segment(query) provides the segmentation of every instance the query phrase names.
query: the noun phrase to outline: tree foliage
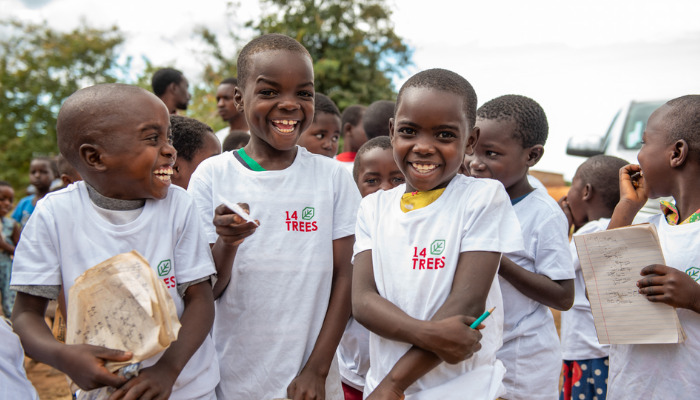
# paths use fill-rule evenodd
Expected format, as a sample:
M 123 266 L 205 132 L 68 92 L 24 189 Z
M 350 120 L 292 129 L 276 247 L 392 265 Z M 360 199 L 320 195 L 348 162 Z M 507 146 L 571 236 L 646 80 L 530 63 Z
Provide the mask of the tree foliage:
M 56 118 L 63 100 L 80 88 L 97 83 L 114 82 L 127 70 L 129 59 L 120 64 L 117 50 L 124 40 L 122 33 L 115 27 L 104 30 L 89 27 L 84 24 L 69 32 L 57 32 L 42 24 L 25 23 L 12 20 L 1 20 L 0 25 L 0 149 L 0 179 L 9 181 L 17 189 L 25 188 L 28 183 L 29 162 L 34 155 L 58 155 L 56 140 Z
M 261 0 L 263 14 L 259 22 L 251 21 L 246 24 L 259 33 L 281 33 L 295 38 L 310 51 L 314 64 L 316 90 L 331 97 L 341 109 L 356 103 L 368 104 L 379 99 L 395 99 L 395 93 L 392 78 L 410 64 L 411 53 L 407 45 L 395 33 L 390 19 L 391 13 L 384 0 Z

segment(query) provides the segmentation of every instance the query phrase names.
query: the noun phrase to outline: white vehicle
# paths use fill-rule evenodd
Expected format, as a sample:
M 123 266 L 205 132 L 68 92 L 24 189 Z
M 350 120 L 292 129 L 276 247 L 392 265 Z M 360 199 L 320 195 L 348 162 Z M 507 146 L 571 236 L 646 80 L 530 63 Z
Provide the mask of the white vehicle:
M 632 101 L 627 104 L 615 115 L 607 132 L 604 136 L 573 137 L 569 139 L 566 151 L 569 155 L 588 157 L 600 154 L 604 154 L 619 157 L 631 163 L 637 163 L 637 154 L 642 144 L 642 136 L 651 113 L 662 105 L 666 103 L 666 99 L 657 101 Z M 660 214 L 659 199 L 650 199 L 640 212 L 637 219 L 641 219 L 653 214 Z

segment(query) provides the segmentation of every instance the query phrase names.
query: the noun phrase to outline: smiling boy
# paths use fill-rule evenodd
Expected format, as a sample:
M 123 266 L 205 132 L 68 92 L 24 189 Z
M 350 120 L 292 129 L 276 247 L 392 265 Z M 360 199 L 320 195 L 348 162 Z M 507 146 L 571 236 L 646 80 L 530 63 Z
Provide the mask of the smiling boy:
M 301 133 L 309 127 L 314 117 L 314 77 L 311 58 L 307 50 L 293 39 L 283 35 L 271 34 L 254 39 L 243 48 L 238 59 L 238 83 L 235 96 L 238 109 L 244 113 L 251 131 L 250 141 L 244 148 L 205 160 L 193 174 L 188 190 L 196 201 L 220 277 L 213 291 L 218 300 L 213 334 L 222 368 L 222 380 L 216 392 L 220 399 L 343 399 L 337 365 L 331 363 L 350 313 L 351 251 L 359 195 L 348 172 L 333 159 L 313 154 L 296 144 Z M 247 203 L 251 215 L 260 225 L 244 221 L 221 203 L 221 199 L 236 203 Z
M 81 389 L 89 390 L 105 386 L 119 387 L 114 397 L 125 395 L 130 398 L 213 399 L 219 376 L 213 343 L 208 335 L 214 317 L 211 277 L 215 271 L 192 201 L 183 189 L 169 184 L 176 152 L 171 143 L 169 113 L 162 101 L 149 92 L 134 86 L 115 84 L 103 84 L 82 89 L 70 96 L 61 107 L 57 123 L 58 144 L 61 152 L 84 179 L 60 191 L 49 193 L 42 201 L 23 232 L 15 254 L 12 286 L 18 293 L 13 315 L 14 326 L 28 356 L 65 372 Z M 66 301 L 74 280 L 89 268 L 111 257 L 132 250 L 140 252 L 156 272 L 159 264 L 167 260 L 171 266 L 170 271 L 158 275 L 168 288 L 182 325 L 177 340 L 165 351 L 145 361 L 138 376 L 128 381 L 103 367 L 106 361 L 128 361 L 132 355 L 127 352 L 88 345 L 65 345 L 54 338 L 43 317 L 49 299 L 57 298 L 62 285 Z
M 522 240 L 507 233 L 517 222 L 504 189 L 496 182 L 476 179 L 457 174 L 465 153 L 471 153 L 478 137 L 478 128 L 474 127 L 477 96 L 468 81 L 451 71 L 433 69 L 416 74 L 405 83 L 399 92 L 395 115 L 390 124 L 394 158 L 407 183 L 391 190 L 374 192 L 362 200 L 356 229 L 355 260 L 353 278 L 353 316 L 370 330 L 370 366 L 364 389 L 368 399 L 433 399 L 495 398 L 502 392 L 501 378 L 505 372 L 495 353 L 501 343 L 503 310 L 498 282 L 495 277 L 501 252 L 518 250 Z M 468 327 L 485 309 L 496 306 L 496 310 L 486 323 L 481 333 Z

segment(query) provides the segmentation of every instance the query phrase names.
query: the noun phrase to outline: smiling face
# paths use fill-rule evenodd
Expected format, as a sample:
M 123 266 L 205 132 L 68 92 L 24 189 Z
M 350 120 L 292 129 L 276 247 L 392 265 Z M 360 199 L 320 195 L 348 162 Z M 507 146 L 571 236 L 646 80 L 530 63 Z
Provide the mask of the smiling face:
M 261 51 L 249 56 L 250 70 L 247 76 L 244 88 L 237 86 L 235 97 L 238 110 L 244 112 L 251 132 L 251 145 L 259 145 L 268 146 L 277 151 L 290 151 L 294 149 L 301 132 L 305 131 L 312 123 L 314 114 L 314 79 L 312 63 L 307 55 L 285 50 Z
M 364 197 L 379 190 L 389 190 L 405 182 L 404 175 L 398 167 L 393 157 L 393 150 L 376 147 L 361 154 L 358 163 L 357 185 L 362 197 Z
M 672 143 L 668 143 L 669 134 L 668 125 L 665 121 L 665 118 L 671 109 L 669 106 L 664 105 L 652 113 L 648 120 L 647 125 L 642 137 L 642 146 L 637 156 L 644 178 L 647 197 L 656 198 L 671 195 L 672 187 L 671 188 L 672 181 L 667 178 L 672 169 L 670 166 L 670 159 L 674 151 Z
M 147 93 L 141 93 L 132 97 L 128 106 L 120 110 L 116 110 L 110 121 L 111 128 L 108 133 L 103 133 L 106 142 L 102 147 L 100 156 L 102 161 L 100 187 L 94 185 L 102 195 L 112 198 L 128 200 L 145 199 L 163 199 L 167 195 L 176 155 L 176 151 L 172 144 L 172 138 L 168 110 L 158 98 Z
M 504 186 L 511 198 L 526 194 L 527 190 L 522 193 L 522 187 L 527 185 L 531 189 L 527 181 L 527 173 L 529 166 L 529 149 L 523 148 L 521 141 L 515 136 L 516 124 L 512 119 L 498 120 L 477 118 L 476 124 L 479 128 L 480 134 L 474 153 L 465 157 L 465 166 L 469 175 L 478 178 L 491 178 L 500 181 Z
M 14 191 L 12 187 L 5 185 L 0 185 L 0 217 L 7 215 L 12 208 L 14 199 Z
M 404 90 L 397 106 L 395 118 L 390 121 L 391 138 L 396 163 L 407 179 L 406 192 L 430 190 L 445 187 L 456 174 L 460 168 L 465 152 L 471 152 L 478 135 L 477 130 L 469 130 L 463 99 L 454 93 L 423 87 L 409 87 Z
M 326 156 L 332 158 L 337 154 L 338 144 L 338 140 L 340 136 L 340 128 L 341 122 L 340 118 L 336 115 L 324 112 L 320 112 L 316 115 L 315 120 L 307 130 L 302 133 L 298 141 L 299 145 L 305 148 L 312 153 Z

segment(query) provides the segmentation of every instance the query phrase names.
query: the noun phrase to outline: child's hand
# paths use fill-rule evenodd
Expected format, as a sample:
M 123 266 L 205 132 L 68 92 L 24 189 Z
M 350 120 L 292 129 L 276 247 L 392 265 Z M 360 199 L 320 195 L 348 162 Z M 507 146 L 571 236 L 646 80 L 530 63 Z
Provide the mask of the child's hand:
M 620 203 L 625 202 L 634 207 L 637 211 L 643 207 L 648 198 L 645 188 L 645 181 L 639 165 L 629 164 L 620 169 L 619 173 L 620 195 Z
M 481 338 L 481 333 L 477 330 L 469 328 L 470 324 L 474 322 L 475 318 L 462 315 L 457 315 L 442 320 L 430 322 L 431 326 L 428 330 L 428 336 L 426 340 L 422 340 L 426 345 L 424 349 L 435 353 L 439 358 L 448 363 L 453 364 L 460 362 L 469 358 L 482 347 L 479 342 Z
M 220 205 L 215 210 L 214 224 L 217 233 L 224 243 L 229 245 L 236 246 L 243 242 L 244 239 L 252 234 L 257 227 L 254 223 L 248 222 L 224 205 Z M 249 213 L 249 206 L 243 202 L 238 204 Z M 259 226 L 259 221 L 256 221 Z
M 128 400 L 145 398 L 154 400 L 161 399 L 168 399 L 178 375 L 177 373 L 156 363 L 151 367 L 140 370 L 139 375 L 129 380 L 111 395 L 108 400 L 116 400 L 121 399 Z
M 291 382 L 287 389 L 287 398 L 295 400 L 321 400 L 325 399 L 325 376 L 318 375 L 303 369 L 299 375 Z
M 574 222 L 573 220 L 573 216 L 570 209 L 567 196 L 564 196 L 559 199 L 558 203 L 560 207 L 564 213 L 567 219 L 569 228 L 570 230 Z
M 648 300 L 654 302 L 661 302 L 677 308 L 683 308 L 692 310 L 696 312 L 700 312 L 700 285 L 684 272 L 665 265 L 654 264 L 644 267 L 640 274 L 647 277 L 638 280 L 639 293 L 645 295 Z
M 82 344 L 80 345 L 68 345 L 64 346 L 60 358 L 62 361 L 58 369 L 66 373 L 73 381 L 77 385 L 84 390 L 91 390 L 106 386 L 118 387 L 125 383 L 126 379 L 108 371 L 104 366 L 106 361 L 116 361 L 120 362 L 127 361 L 132 358 L 132 353 L 128 352 L 91 345 Z

